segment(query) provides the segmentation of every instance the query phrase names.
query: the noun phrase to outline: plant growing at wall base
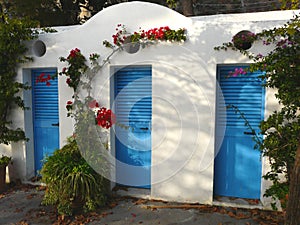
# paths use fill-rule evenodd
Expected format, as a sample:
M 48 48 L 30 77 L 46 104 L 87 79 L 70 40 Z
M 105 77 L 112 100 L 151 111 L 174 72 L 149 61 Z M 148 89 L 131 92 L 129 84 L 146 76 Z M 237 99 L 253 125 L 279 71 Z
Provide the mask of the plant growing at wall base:
M 12 159 L 13 158 L 3 155 L 0 157 L 0 166 L 8 166 Z
M 3 154 L 0 158 L 0 193 L 5 190 L 6 186 L 6 168 L 9 164 L 10 163 L 11 163 L 12 158 L 4 155 Z
M 94 210 L 98 207 L 106 204 L 108 192 L 108 181 L 92 169 L 92 168 L 85 160 L 82 156 L 75 139 L 70 137 L 66 145 L 60 149 L 55 151 L 52 156 L 48 156 L 45 161 L 45 163 L 41 171 L 42 179 L 47 185 L 47 189 L 43 200 L 43 204 L 47 204 L 56 205 L 59 214 L 70 215 L 80 212 Z
M 66 84 L 74 91 L 71 100 L 67 101 L 66 108 L 68 112 L 67 116 L 71 117 L 75 120 L 74 131 L 74 140 L 69 140 L 68 144 L 61 149 L 55 152 L 53 156 L 47 157 L 46 162 L 41 171 L 44 181 L 48 187 L 44 201 L 45 204 L 53 204 L 57 205 L 59 213 L 70 215 L 77 212 L 73 210 L 74 203 L 80 205 L 87 210 L 92 210 L 96 207 L 106 202 L 106 188 L 104 187 L 107 180 L 101 175 L 110 173 L 112 164 L 109 160 L 108 153 L 109 144 L 107 140 L 108 134 L 107 129 L 117 122 L 114 114 L 111 110 L 106 108 L 93 98 L 92 93 L 92 86 L 95 76 L 99 74 L 104 66 L 109 63 L 109 59 L 120 50 L 124 50 L 122 46 L 109 44 L 113 51 L 104 59 L 99 60 L 100 56 L 94 53 L 90 55 L 89 60 L 87 60 L 78 48 L 72 49 L 67 57 L 62 57 L 59 59 L 67 64 L 58 75 L 67 76 Z M 36 81 L 47 83 L 51 78 L 55 79 L 58 77 L 48 77 L 41 74 Z M 97 172 L 90 170 L 94 164 L 98 168 Z M 96 193 L 90 193 L 98 188 Z M 124 129 L 128 127 L 120 125 Z

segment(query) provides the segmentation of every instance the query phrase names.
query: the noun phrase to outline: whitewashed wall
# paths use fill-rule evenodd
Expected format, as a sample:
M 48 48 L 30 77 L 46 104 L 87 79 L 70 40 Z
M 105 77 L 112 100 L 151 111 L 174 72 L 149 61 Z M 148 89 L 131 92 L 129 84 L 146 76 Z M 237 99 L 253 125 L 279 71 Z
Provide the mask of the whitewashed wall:
M 104 59 L 111 51 L 101 45 L 103 40 L 111 40 L 111 35 L 115 33 L 116 25 L 120 23 L 126 25 L 128 31 L 137 31 L 140 27 L 146 30 L 154 27 L 167 26 L 173 29 L 187 28 L 188 40 L 184 43 L 162 43 L 142 49 L 133 55 L 123 52 L 117 53 L 97 77 L 95 81 L 95 98 L 99 99 L 102 105 L 110 107 L 110 84 L 109 77 L 110 71 L 114 66 L 131 65 L 151 65 L 153 81 L 152 152 L 152 165 L 151 178 L 154 183 L 151 188 L 151 197 L 170 201 L 197 202 L 207 204 L 212 204 L 213 198 L 213 167 L 215 148 L 215 104 L 216 82 L 216 68 L 218 64 L 250 63 L 250 61 L 236 52 L 214 51 L 214 47 L 231 40 L 232 36 L 242 30 L 248 30 L 256 32 L 282 24 L 287 20 L 293 17 L 293 11 L 284 11 L 260 13 L 223 15 L 196 17 L 187 18 L 167 8 L 158 5 L 142 2 L 132 2 L 116 5 L 105 9 L 96 15 L 83 25 L 66 28 L 60 28 L 58 33 L 46 34 L 38 38 L 46 44 L 46 54 L 41 57 L 35 56 L 32 50 L 33 43 L 28 44 L 35 61 L 22 66 L 18 72 L 20 81 L 30 81 L 30 69 L 37 68 L 57 68 L 59 72 L 65 65 L 59 61 L 59 56 L 67 56 L 70 50 L 77 46 L 87 58 L 90 53 L 99 53 Z M 34 175 L 33 134 L 31 112 L 16 111 L 13 115 L 17 126 L 23 127 L 31 140 L 27 143 L 17 143 L 10 146 L 0 146 L 0 152 L 12 155 L 15 161 L 14 168 L 14 176 L 25 180 Z M 72 98 L 72 90 L 66 86 L 65 77 L 59 77 L 59 86 L 60 146 L 64 145 L 65 138 L 72 134 L 73 124 L 72 120 L 66 117 L 65 103 Z M 277 105 L 271 91 L 266 92 L 266 117 Z M 258 43 L 253 46 L 251 50 L 255 52 L 268 51 L 266 47 Z M 30 93 L 23 93 L 26 103 L 31 104 Z M 262 185 L 262 192 L 268 184 L 263 180 Z M 267 200 L 262 197 L 262 201 L 267 208 Z M 268 168 L 264 165 L 263 172 Z

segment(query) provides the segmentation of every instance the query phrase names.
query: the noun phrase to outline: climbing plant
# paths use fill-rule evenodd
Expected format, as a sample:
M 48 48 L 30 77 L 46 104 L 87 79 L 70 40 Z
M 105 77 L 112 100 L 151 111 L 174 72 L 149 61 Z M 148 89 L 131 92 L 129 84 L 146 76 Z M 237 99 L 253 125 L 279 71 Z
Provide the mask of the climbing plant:
M 26 140 L 25 134 L 23 130 L 15 127 L 10 116 L 11 110 L 15 107 L 19 107 L 22 109 L 26 108 L 20 95 L 20 91 L 31 87 L 27 84 L 24 84 L 16 80 L 17 72 L 17 68 L 20 63 L 23 63 L 31 59 L 25 56 L 27 49 L 24 41 L 33 40 L 36 36 L 38 30 L 30 29 L 36 27 L 37 23 L 27 19 L 16 19 L 10 18 L 8 14 L 1 13 L 0 16 L 0 143 L 9 144 L 9 143 L 21 140 Z
M 52 204 L 56 205 L 59 213 L 64 214 L 71 215 L 76 213 L 74 203 L 81 205 L 80 208 L 89 211 L 93 210 L 97 207 L 105 204 L 107 200 L 108 180 L 105 178 L 110 178 L 112 163 L 108 156 L 108 129 L 115 124 L 125 129 L 130 128 L 117 122 L 115 114 L 110 110 L 101 105 L 101 102 L 94 99 L 92 90 L 95 82 L 96 76 L 101 75 L 102 68 L 108 64 L 113 56 L 120 51 L 125 50 L 125 40 L 132 42 L 138 43 L 144 46 L 157 43 L 161 41 L 178 42 L 182 42 L 186 40 L 186 36 L 185 29 L 172 30 L 168 27 L 155 28 L 147 31 L 142 30 L 138 32 L 128 33 L 124 25 L 119 24 L 116 29 L 116 34 L 112 35 L 112 43 L 107 40 L 103 41 L 103 45 L 111 50 L 110 54 L 105 58 L 101 58 L 99 54 L 93 53 L 87 58 L 84 56 L 79 48 L 72 49 L 66 57 L 60 57 L 60 61 L 66 65 L 58 75 L 62 76 L 66 77 L 66 83 L 73 91 L 72 99 L 68 100 L 66 104 L 67 116 L 74 118 L 74 135 L 63 148 L 54 152 L 53 156 L 47 157 L 41 172 L 43 176 L 43 181 L 47 184 L 48 188 L 44 200 L 44 204 Z M 37 78 L 36 82 L 44 82 L 47 86 L 51 85 L 49 79 L 56 79 L 57 75 L 53 76 L 42 73 Z
M 287 224 L 299 224 L 300 217 L 299 212 L 300 203 L 299 202 L 300 190 L 294 187 L 299 187 L 299 178 L 300 174 L 299 169 L 299 160 L 295 164 L 295 159 L 300 157 L 299 143 L 300 137 L 300 116 L 299 114 L 300 106 L 300 18 L 298 14 L 292 19 L 283 25 L 283 26 L 263 31 L 255 35 L 254 41 L 260 41 L 265 45 L 272 45 L 274 49 L 265 54 L 255 54 L 250 51 L 239 49 L 231 42 L 225 43 L 221 46 L 215 48 L 218 50 L 222 49 L 226 50 L 230 49 L 238 51 L 252 59 L 254 63 L 250 67 L 250 71 L 262 70 L 266 73 L 260 77 L 265 81 L 265 85 L 276 90 L 275 96 L 282 108 L 275 111 L 264 121 L 260 124 L 261 133 L 266 137 L 258 145 L 263 155 L 269 159 L 270 165 L 270 171 L 265 174 L 264 178 L 273 182 L 273 185 L 266 191 L 264 195 L 280 200 L 282 208 L 286 208 L 286 203 L 294 205 L 287 212 L 288 215 L 294 215 L 288 217 Z M 236 70 L 235 75 L 243 76 L 244 71 Z M 291 223 L 291 218 L 298 218 Z M 291 186 L 293 191 L 288 192 Z M 297 146 L 298 150 L 296 154 Z

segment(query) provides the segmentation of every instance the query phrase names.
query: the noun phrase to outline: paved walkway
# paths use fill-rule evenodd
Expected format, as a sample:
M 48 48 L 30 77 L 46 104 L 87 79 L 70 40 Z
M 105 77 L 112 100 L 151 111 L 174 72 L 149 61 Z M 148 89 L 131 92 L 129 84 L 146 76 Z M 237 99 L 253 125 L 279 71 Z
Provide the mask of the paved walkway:
M 106 225 L 133 225 L 137 224 L 150 225 L 158 224 L 163 225 L 237 225 L 280 224 L 274 215 L 278 216 L 278 214 L 256 210 L 249 210 L 233 208 L 227 208 L 215 206 L 193 205 L 171 203 L 124 197 L 120 197 L 116 198 L 109 208 L 102 209 L 95 213 L 92 213 L 87 216 L 79 216 L 70 220 L 58 218 L 54 207 L 50 206 L 41 206 L 41 201 L 45 192 L 37 187 L 23 187 L 22 189 L 16 190 L 0 195 L 0 225 L 10 225 L 14 224 L 23 225 L 73 224 Z

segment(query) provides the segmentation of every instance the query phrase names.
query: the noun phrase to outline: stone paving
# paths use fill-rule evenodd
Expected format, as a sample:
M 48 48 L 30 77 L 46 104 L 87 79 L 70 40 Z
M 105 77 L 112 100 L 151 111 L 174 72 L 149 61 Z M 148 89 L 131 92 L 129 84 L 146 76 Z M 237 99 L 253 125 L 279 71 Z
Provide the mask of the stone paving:
M 31 188 L 12 191 L 0 196 L 0 225 L 10 225 L 14 224 L 25 225 L 71 224 L 108 225 L 132 225 L 137 224 L 152 225 L 156 224 L 165 225 L 242 225 L 275 224 L 281 224 L 268 221 L 263 222 L 259 215 L 260 210 L 251 210 L 232 208 L 228 208 L 219 206 L 191 205 L 166 202 L 149 200 L 144 199 L 120 196 L 116 198 L 110 207 L 103 209 L 91 214 L 76 222 L 76 218 L 72 223 L 59 222 L 54 207 L 50 206 L 42 206 L 41 202 L 45 191 L 37 188 Z

